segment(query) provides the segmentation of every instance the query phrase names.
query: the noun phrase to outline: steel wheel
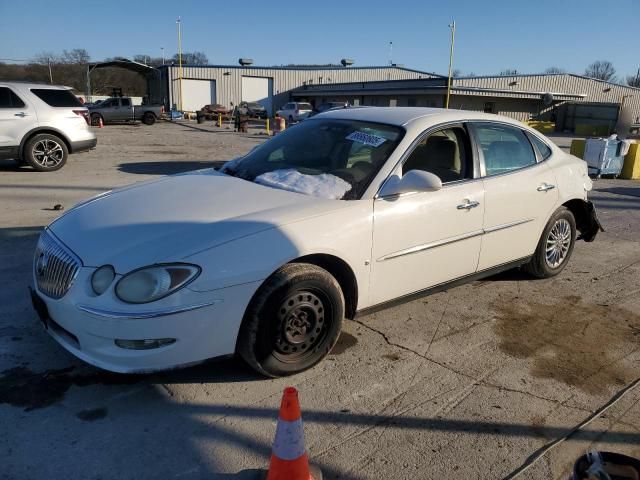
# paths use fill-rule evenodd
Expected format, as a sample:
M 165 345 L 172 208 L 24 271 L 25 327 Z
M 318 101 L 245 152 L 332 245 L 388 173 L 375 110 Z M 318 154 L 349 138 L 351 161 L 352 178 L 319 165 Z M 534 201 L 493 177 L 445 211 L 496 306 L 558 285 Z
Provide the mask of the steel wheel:
M 42 139 L 35 143 L 32 148 L 32 158 L 37 164 L 47 169 L 54 168 L 63 162 L 65 157 L 65 153 L 64 150 L 60 144 L 54 140 L 50 139 Z
M 560 218 L 555 223 L 549 232 L 546 241 L 545 257 L 547 265 L 552 268 L 557 268 L 565 261 L 571 245 L 572 237 L 572 229 L 570 224 L 565 218 Z
M 331 320 L 331 313 L 326 310 L 327 297 L 321 292 L 315 292 L 304 290 L 292 294 L 283 301 L 278 310 L 278 319 L 275 337 L 276 356 L 283 362 L 297 362 L 308 353 L 314 352 L 323 341 L 326 334 L 328 324 Z M 324 297 L 324 301 L 320 298 Z

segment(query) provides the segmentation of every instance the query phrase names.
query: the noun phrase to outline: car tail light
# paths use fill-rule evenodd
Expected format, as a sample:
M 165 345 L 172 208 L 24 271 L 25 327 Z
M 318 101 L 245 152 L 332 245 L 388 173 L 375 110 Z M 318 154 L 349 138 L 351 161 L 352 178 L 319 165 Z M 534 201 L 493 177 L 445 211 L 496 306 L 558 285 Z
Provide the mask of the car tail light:
M 73 110 L 73 114 L 74 113 L 79 116 L 83 117 L 88 125 L 90 124 L 90 122 L 88 110 Z

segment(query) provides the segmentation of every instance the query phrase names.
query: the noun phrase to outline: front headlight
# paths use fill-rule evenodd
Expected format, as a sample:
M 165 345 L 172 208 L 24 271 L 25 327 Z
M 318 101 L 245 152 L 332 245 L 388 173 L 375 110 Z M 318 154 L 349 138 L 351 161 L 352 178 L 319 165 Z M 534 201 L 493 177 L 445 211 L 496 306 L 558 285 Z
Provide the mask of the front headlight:
M 185 286 L 196 278 L 200 272 L 200 268 L 194 265 L 182 264 L 169 264 L 146 267 L 131 272 L 118 281 L 115 288 L 116 294 L 120 300 L 129 303 L 149 303 L 167 296 Z

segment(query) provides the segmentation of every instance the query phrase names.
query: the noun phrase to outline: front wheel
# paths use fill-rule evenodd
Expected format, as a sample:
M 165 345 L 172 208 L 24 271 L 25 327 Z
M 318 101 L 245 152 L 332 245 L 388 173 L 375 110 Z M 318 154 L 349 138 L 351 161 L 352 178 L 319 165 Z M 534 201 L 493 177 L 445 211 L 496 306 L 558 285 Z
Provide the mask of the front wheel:
M 102 115 L 95 113 L 93 114 L 92 114 L 90 118 L 92 127 L 93 126 L 99 126 L 101 121 L 104 126 L 104 120 L 102 116 Z
M 576 236 L 576 225 L 574 216 L 566 207 L 560 207 L 551 217 L 544 230 L 532 259 L 524 267 L 527 272 L 539 278 L 547 278 L 552 277 L 560 273 L 566 266 L 571 256 L 575 244 Z
M 41 172 L 58 170 L 63 167 L 67 160 L 68 156 L 68 150 L 66 144 L 59 137 L 49 134 L 37 134 L 26 142 L 24 149 L 24 160 L 37 171 Z
M 343 294 L 336 279 L 325 270 L 314 265 L 301 263 L 292 263 L 282 267 L 266 280 L 252 300 L 245 314 L 238 338 L 237 351 L 248 364 L 261 374 L 271 377 L 277 377 L 295 374 L 310 368 L 320 362 L 331 350 L 337 340 L 340 333 L 345 310 Z

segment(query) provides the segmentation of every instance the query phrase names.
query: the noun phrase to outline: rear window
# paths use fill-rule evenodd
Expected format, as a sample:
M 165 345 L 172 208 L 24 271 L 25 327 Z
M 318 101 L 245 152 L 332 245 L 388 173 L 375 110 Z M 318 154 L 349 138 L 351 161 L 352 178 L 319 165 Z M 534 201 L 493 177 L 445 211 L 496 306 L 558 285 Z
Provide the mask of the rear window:
M 53 89 L 31 89 L 31 92 L 50 106 L 55 107 L 83 107 L 82 103 L 69 90 Z
M 313 109 L 310 103 L 298 103 L 298 110 L 311 110 Z
M 25 106 L 24 102 L 10 89 L 6 87 L 0 87 L 0 108 L 24 108 Z

